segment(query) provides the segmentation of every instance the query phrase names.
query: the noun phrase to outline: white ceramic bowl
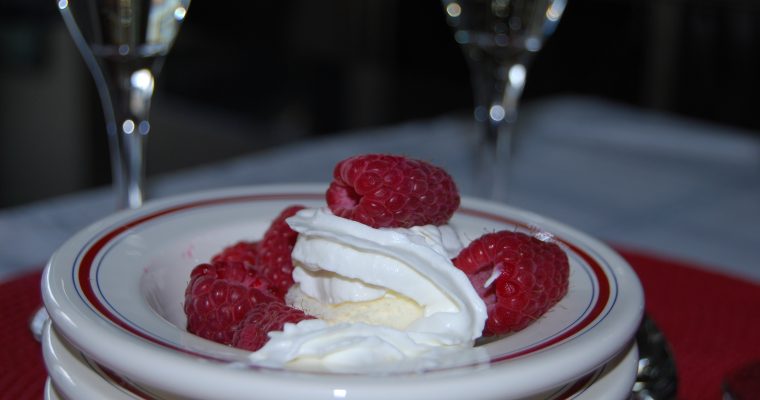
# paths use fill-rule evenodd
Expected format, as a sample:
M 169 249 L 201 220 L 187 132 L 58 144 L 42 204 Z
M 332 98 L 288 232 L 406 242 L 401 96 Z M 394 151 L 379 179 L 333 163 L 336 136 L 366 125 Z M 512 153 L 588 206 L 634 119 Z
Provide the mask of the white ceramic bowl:
M 58 335 L 50 323 L 43 328 L 42 347 L 46 366 L 51 375 L 46 383 L 45 400 L 73 399 L 82 400 L 178 400 L 179 397 L 131 382 L 125 380 L 111 372 L 104 369 Z M 634 344 L 597 370 L 576 380 L 522 400 L 554 400 L 559 399 L 590 400 L 606 399 L 611 400 L 629 398 L 638 364 L 638 351 Z
M 254 392 L 260 398 L 304 397 L 313 399 L 342 397 L 411 399 L 470 398 L 523 398 L 577 379 L 604 365 L 629 344 L 643 312 L 643 294 L 639 281 L 625 261 L 607 246 L 574 229 L 532 213 L 489 202 L 465 199 L 450 223 L 474 239 L 485 232 L 503 229 L 534 229 L 553 235 L 566 249 L 571 263 L 570 290 L 564 299 L 537 322 L 522 331 L 483 346 L 490 358 L 486 362 L 418 373 L 395 374 L 392 386 L 380 375 L 309 373 L 241 366 L 248 353 L 201 339 L 184 331 L 183 294 L 191 269 L 232 242 L 258 239 L 274 217 L 287 205 L 324 206 L 324 184 L 250 187 L 198 193 L 152 202 L 137 210 L 123 211 L 93 224 L 65 243 L 51 258 L 43 277 L 43 296 L 48 312 L 62 335 L 96 362 L 134 381 L 179 395 L 206 398 L 247 398 Z

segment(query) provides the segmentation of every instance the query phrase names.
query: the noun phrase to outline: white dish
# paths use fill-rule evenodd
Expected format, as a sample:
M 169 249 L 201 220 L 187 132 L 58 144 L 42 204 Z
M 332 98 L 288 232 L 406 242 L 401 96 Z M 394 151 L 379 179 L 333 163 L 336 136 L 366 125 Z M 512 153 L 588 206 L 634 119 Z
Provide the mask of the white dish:
M 45 382 L 43 393 L 43 400 L 63 400 L 53 385 L 51 379 L 48 377 Z
M 44 362 L 49 375 L 46 385 L 46 397 L 59 397 L 71 399 L 90 400 L 110 399 L 115 400 L 133 400 L 137 398 L 130 392 L 123 390 L 105 380 L 89 367 L 80 353 L 74 348 L 57 337 L 49 322 L 43 328 L 41 342 Z
M 298 203 L 308 206 L 323 206 L 324 185 L 288 185 L 239 188 L 192 194 L 148 203 L 141 209 L 121 212 L 95 223 L 70 239 L 52 256 L 43 278 L 43 297 L 50 316 L 65 337 L 96 362 L 132 380 L 173 393 L 204 398 L 242 398 L 253 392 L 274 397 L 336 398 L 345 395 L 367 398 L 518 398 L 533 395 L 581 377 L 599 368 L 620 352 L 634 335 L 643 311 L 643 292 L 636 276 L 624 260 L 605 245 L 576 230 L 536 214 L 485 201 L 465 199 L 450 223 L 475 238 L 485 232 L 503 229 L 537 229 L 551 234 L 564 245 L 571 262 L 570 290 L 567 296 L 541 319 L 524 330 L 483 346 L 491 358 L 484 363 L 396 376 L 391 386 L 380 376 L 297 372 L 240 366 L 248 353 L 201 339 L 184 331 L 183 294 L 191 269 L 227 245 L 243 239 L 257 240 L 271 221 L 285 206 Z
M 64 339 L 59 336 L 50 324 L 44 326 L 42 344 L 46 366 L 51 374 L 45 384 L 45 400 L 60 400 L 66 398 L 84 400 L 112 399 L 117 400 L 178 400 L 175 396 L 159 392 L 132 382 L 128 382 L 116 375 L 105 370 L 96 363 L 88 358 Z M 611 399 L 628 399 L 635 378 L 638 359 L 638 352 L 636 346 L 632 345 L 626 351 L 622 352 L 603 367 L 577 380 L 524 400 L 546 400 L 567 399 L 582 400 Z
M 45 388 L 45 397 L 53 399 L 61 398 L 83 400 L 126 400 L 151 399 L 172 400 L 177 398 L 170 395 L 126 381 L 116 374 L 106 370 L 88 358 L 72 345 L 58 335 L 51 324 L 46 324 L 43 329 L 41 343 L 45 365 L 49 375 Z
M 602 369 L 597 371 L 589 378 L 587 383 L 581 384 L 582 380 L 575 382 L 574 386 L 551 399 L 570 399 L 579 400 L 618 399 L 622 400 L 631 398 L 631 394 L 637 375 L 639 359 L 638 347 L 635 343 L 626 350 L 620 353 Z

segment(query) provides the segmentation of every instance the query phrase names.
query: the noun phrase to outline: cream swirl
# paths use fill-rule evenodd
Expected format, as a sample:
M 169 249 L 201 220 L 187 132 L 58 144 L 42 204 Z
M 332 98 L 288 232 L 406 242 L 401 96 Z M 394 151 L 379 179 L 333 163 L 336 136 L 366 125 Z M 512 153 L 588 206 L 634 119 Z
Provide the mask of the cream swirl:
M 362 307 L 357 315 L 367 310 L 377 314 L 388 314 L 357 320 L 350 318 L 334 321 L 306 321 L 286 327 L 283 332 L 270 333 L 270 342 L 251 356 L 254 362 L 267 365 L 310 364 L 321 363 L 325 369 L 338 370 L 366 366 L 376 368 L 378 363 L 396 362 L 400 360 L 423 359 L 426 366 L 439 354 L 472 347 L 473 341 L 480 336 L 487 316 L 485 305 L 473 288 L 465 274 L 453 265 L 449 259 L 462 247 L 452 227 L 423 226 L 406 229 L 376 229 L 354 221 L 335 216 L 328 209 L 304 209 L 286 221 L 299 235 L 292 256 L 295 266 L 293 274 L 297 296 L 288 296 L 292 306 L 304 308 L 296 298 L 305 298 L 321 307 Z M 419 314 L 411 313 L 411 308 L 419 308 Z M 396 324 L 384 321 L 403 321 Z

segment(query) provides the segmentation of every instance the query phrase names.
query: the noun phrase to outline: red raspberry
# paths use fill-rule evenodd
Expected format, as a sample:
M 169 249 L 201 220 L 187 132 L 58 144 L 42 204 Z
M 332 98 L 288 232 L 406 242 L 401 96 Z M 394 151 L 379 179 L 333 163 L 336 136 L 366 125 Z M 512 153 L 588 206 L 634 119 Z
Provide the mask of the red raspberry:
M 245 317 L 254 304 L 279 301 L 267 292 L 268 282 L 257 277 L 255 272 L 247 267 L 241 262 L 218 261 L 211 264 L 204 263 L 197 266 L 192 271 L 190 281 L 185 292 L 184 310 L 187 317 L 187 330 L 201 337 L 224 344 L 231 344 L 235 329 Z
M 521 330 L 537 319 L 560 300 L 568 292 L 569 266 L 567 255 L 556 243 L 542 241 L 536 238 L 522 233 L 507 231 L 485 234 L 471 243 L 452 260 L 455 266 L 466 273 L 474 287 L 487 306 L 488 316 L 483 335 L 502 334 Z M 485 287 L 489 280 L 493 281 Z
M 284 220 L 304 208 L 298 204 L 287 208 L 280 213 L 268 228 L 258 246 L 258 255 L 255 268 L 261 276 L 270 282 L 273 293 L 282 299 L 293 283 L 292 274 L 293 267 L 291 255 L 298 233 L 292 230 Z
M 255 351 L 261 348 L 269 339 L 267 333 L 271 331 L 281 331 L 286 323 L 297 323 L 303 320 L 314 318 L 299 310 L 277 302 L 272 302 L 268 303 L 258 303 L 249 311 L 244 320 L 235 332 L 233 340 L 233 346 L 246 350 Z
M 250 266 L 256 265 L 258 253 L 258 242 L 241 241 L 239 242 L 227 247 L 217 254 L 211 259 L 212 262 L 223 261 L 241 262 Z
M 442 169 L 425 162 L 392 155 L 371 154 L 355 156 L 344 160 L 337 164 L 333 173 L 334 178 L 326 193 L 327 203 L 332 212 L 336 215 L 357 221 L 373 227 L 409 227 L 428 224 L 445 225 L 459 206 L 460 200 L 457 188 L 451 177 Z

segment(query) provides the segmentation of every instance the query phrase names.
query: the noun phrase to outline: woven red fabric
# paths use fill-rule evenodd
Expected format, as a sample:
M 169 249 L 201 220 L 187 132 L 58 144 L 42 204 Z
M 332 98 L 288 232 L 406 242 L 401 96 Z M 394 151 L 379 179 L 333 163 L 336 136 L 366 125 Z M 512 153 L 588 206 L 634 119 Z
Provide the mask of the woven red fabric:
M 647 311 L 670 342 L 676 361 L 679 383 L 678 399 L 683 400 L 722 399 L 721 386 L 725 376 L 737 368 L 753 361 L 760 360 L 760 285 L 707 271 L 696 266 L 664 258 L 618 249 L 636 271 L 644 287 Z
M 28 327 L 32 315 L 42 304 L 40 296 L 40 282 L 41 274 L 38 270 L 0 284 L 0 344 L 0 399 L 11 400 L 42 399 L 46 373 L 39 343 L 33 339 Z
M 644 287 L 649 315 L 658 325 L 671 343 L 679 374 L 679 400 L 721 399 L 721 383 L 726 374 L 744 364 L 760 359 L 760 285 L 718 274 L 681 262 L 628 250 L 619 250 L 635 269 Z M 28 330 L 29 318 L 41 303 L 39 286 L 40 272 L 34 272 L 0 284 L 0 398 L 4 400 L 41 399 L 46 376 L 38 342 L 33 340 Z

